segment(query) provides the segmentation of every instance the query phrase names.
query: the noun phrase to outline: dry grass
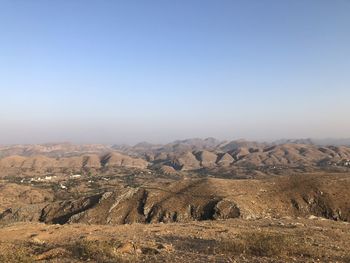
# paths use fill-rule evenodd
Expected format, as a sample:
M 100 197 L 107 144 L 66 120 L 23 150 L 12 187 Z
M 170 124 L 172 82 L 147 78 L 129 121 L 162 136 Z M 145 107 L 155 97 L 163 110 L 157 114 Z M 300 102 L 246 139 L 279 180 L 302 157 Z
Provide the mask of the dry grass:
M 102 263 L 119 263 L 134 262 L 132 255 L 123 256 L 117 253 L 116 254 L 116 249 L 120 244 L 116 242 L 98 241 L 87 241 L 83 240 L 64 246 L 49 246 L 43 245 L 39 246 L 29 242 L 14 244 L 0 243 L 0 263 L 11 263 L 15 262 L 28 263 L 36 262 L 42 260 L 52 260 L 65 259 L 65 262 L 84 262 L 88 261 Z M 53 251 L 58 248 L 66 253 L 57 254 Z
M 11 263 L 16 262 L 27 263 L 31 263 L 35 261 L 34 256 L 33 258 L 33 253 L 28 247 L 20 245 L 16 246 L 12 244 L 1 243 L 0 246 L 0 262 L 3 263 Z
M 75 243 L 71 246 L 69 248 L 74 258 L 84 261 L 88 261 L 92 260 L 96 262 L 106 263 L 111 262 L 122 262 L 120 263 L 132 262 L 132 259 L 128 258 L 129 257 L 122 256 L 115 251 L 120 246 L 120 242 L 110 241 L 88 241 L 82 240 L 84 241 L 79 241 Z
M 51 243 L 43 244 L 39 244 L 31 242 L 9 243 L 0 243 L 0 262 L 8 263 L 17 262 L 29 263 L 38 261 L 43 262 L 104 262 L 108 263 L 117 262 L 208 262 L 214 261 L 225 262 L 231 259 L 236 259 L 240 262 L 267 262 L 266 259 L 277 260 L 277 262 L 289 262 L 293 259 L 298 259 L 298 262 L 350 262 L 350 258 L 347 252 L 340 253 L 324 247 L 314 246 L 301 236 L 296 233 L 283 233 L 276 231 L 265 231 L 251 229 L 223 240 L 216 239 L 183 238 L 179 237 L 163 240 L 167 244 L 172 244 L 172 249 L 167 250 L 163 247 L 159 248 L 156 243 L 151 245 L 147 244 L 135 244 L 134 251 L 132 247 L 128 247 L 129 242 L 116 241 L 116 239 L 106 241 L 98 240 L 93 241 L 85 240 L 80 240 L 72 243 L 60 244 Z M 239 261 L 243 258 L 246 261 Z
M 267 257 L 285 256 L 292 255 L 300 255 L 304 254 L 303 250 L 293 237 L 283 234 L 278 233 L 260 232 L 252 232 L 250 233 L 240 234 L 237 239 L 227 240 L 222 241 L 217 251 L 223 253 L 227 254 L 227 253 L 236 255 L 239 254 L 245 254 L 250 256 Z

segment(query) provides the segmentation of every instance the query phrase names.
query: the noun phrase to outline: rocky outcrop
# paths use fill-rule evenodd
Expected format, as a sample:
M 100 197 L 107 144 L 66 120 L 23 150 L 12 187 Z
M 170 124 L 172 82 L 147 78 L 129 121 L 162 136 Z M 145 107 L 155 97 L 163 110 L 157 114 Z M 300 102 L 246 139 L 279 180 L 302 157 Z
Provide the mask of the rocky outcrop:
M 68 222 L 72 216 L 87 210 L 93 207 L 98 204 L 101 199 L 103 195 L 99 194 L 100 195 L 96 195 L 84 198 L 81 198 L 77 200 L 70 200 L 61 202 L 57 202 L 51 203 L 45 206 L 41 211 L 40 220 L 41 222 L 57 224 L 64 224 Z
M 1 213 L 0 214 L 0 221 L 5 222 L 40 222 L 41 213 L 43 208 L 43 204 L 32 204 L 28 205 L 25 205 L 12 207 L 7 209 Z
M 167 189 L 163 190 L 158 189 L 130 188 L 120 195 L 116 195 L 115 193 L 111 193 L 108 197 L 93 208 L 78 214 L 72 217 L 68 222 L 77 223 L 110 224 L 112 225 L 136 223 L 157 223 L 162 222 L 166 223 L 173 222 L 185 222 L 195 220 L 203 220 L 220 219 L 235 218 L 240 216 L 239 208 L 232 202 L 224 201 L 218 196 L 195 196 L 191 198 L 178 196 L 179 192 L 169 193 Z M 187 191 L 187 189 L 182 189 L 182 191 Z
M 134 223 L 185 222 L 195 220 L 206 220 L 235 218 L 240 216 L 239 207 L 232 201 L 224 200 L 221 196 L 217 195 L 214 190 L 209 187 L 210 183 L 206 180 L 196 180 L 192 182 L 180 181 L 164 187 L 156 188 L 127 188 L 122 192 L 107 192 L 89 197 L 80 198 L 76 200 L 69 200 L 60 202 L 46 203 L 8 208 L 0 214 L 0 220 L 7 222 L 26 221 L 37 221 L 56 224 L 74 223 L 105 224 L 113 225 Z
M 223 219 L 236 218 L 240 217 L 240 210 L 237 205 L 233 202 L 229 200 L 222 200 L 216 204 L 215 209 L 215 213 L 213 217 L 216 219 Z

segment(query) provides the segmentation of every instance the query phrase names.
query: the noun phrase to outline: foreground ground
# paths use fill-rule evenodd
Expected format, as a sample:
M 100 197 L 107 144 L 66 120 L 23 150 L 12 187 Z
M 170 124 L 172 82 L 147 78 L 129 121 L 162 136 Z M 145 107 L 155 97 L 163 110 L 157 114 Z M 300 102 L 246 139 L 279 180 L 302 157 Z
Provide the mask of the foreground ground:
M 187 223 L 155 224 L 138 224 L 114 226 L 77 224 L 59 225 L 48 225 L 40 223 L 16 223 L 4 226 L 0 230 L 0 262 L 154 262 L 299 262 L 350 262 L 350 224 L 346 222 L 337 222 L 320 218 L 313 217 L 309 219 L 271 219 L 249 220 L 236 219 L 213 221 L 198 221 Z

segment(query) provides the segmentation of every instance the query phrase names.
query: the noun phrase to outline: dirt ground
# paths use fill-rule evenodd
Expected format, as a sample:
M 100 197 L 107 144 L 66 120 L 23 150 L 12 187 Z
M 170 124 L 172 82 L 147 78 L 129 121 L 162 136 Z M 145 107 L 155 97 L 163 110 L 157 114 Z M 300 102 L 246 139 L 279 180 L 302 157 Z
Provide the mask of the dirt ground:
M 197 221 L 188 223 L 152 224 L 137 224 L 114 226 L 77 224 L 55 225 L 48 225 L 40 223 L 17 223 L 5 226 L 0 229 L 0 262 L 146 262 L 350 262 L 350 224 L 346 222 L 337 222 L 315 217 L 308 219 L 271 219 L 249 220 L 236 219 L 213 221 Z

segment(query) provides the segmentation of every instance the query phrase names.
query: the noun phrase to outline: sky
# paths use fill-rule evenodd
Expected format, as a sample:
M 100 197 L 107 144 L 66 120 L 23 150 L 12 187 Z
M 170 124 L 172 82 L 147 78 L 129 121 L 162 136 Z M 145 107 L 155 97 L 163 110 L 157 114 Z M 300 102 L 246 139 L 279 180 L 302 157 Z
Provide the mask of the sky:
M 66 141 L 77 143 L 109 143 L 166 142 L 178 139 L 209 136 L 224 139 L 245 138 L 255 140 L 271 140 L 283 138 L 350 138 L 350 0 L 150 0 L 0 0 L 0 144 L 59 142 Z

